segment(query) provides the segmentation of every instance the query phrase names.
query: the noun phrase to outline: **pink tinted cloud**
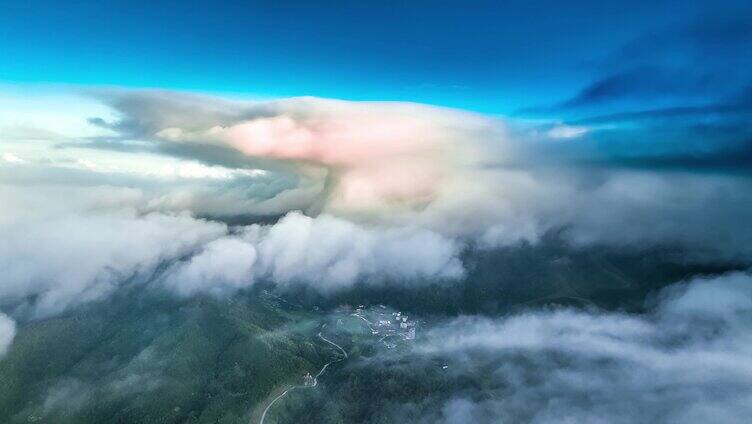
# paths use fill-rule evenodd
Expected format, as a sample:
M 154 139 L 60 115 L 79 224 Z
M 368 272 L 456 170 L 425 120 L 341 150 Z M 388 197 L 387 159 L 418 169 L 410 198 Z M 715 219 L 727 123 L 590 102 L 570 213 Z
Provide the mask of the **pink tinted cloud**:
M 173 141 L 213 141 L 228 145 L 246 155 L 316 164 L 329 169 L 334 175 L 328 206 L 338 210 L 365 210 L 403 205 L 407 207 L 425 205 L 441 194 L 447 183 L 483 158 L 488 158 L 484 143 L 489 139 L 489 131 L 495 136 L 502 135 L 498 122 L 474 114 L 404 103 L 365 103 L 333 101 L 318 99 L 293 99 L 271 103 L 265 114 L 222 126 L 218 125 L 198 132 L 175 128 L 165 128 L 157 133 L 158 137 Z
M 426 120 L 411 116 L 369 110 L 344 111 L 334 116 L 329 115 L 309 118 L 297 121 L 287 115 L 253 119 L 226 128 L 221 131 L 222 137 L 231 145 L 247 155 L 289 159 L 309 160 L 335 166 L 354 166 L 369 161 L 397 155 L 414 153 L 435 147 L 435 142 L 441 137 L 436 127 Z

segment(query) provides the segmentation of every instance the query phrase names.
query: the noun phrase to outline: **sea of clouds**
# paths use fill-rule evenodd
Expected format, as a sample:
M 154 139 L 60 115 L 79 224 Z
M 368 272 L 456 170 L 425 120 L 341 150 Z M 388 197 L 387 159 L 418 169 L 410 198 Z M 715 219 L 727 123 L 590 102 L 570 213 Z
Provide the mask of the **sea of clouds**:
M 633 423 L 637 422 L 704 423 L 709 422 L 746 423 L 752 411 L 752 278 L 749 273 L 731 273 L 716 277 L 694 279 L 667 287 L 657 295 L 648 314 L 636 315 L 614 312 L 561 309 L 533 310 L 500 318 L 461 317 L 432 328 L 425 337 L 419 339 L 410 354 L 440 358 L 448 364 L 447 378 L 454 382 L 451 390 L 437 394 L 442 398 L 423 400 L 440 406 L 429 408 L 434 412 L 417 417 L 410 415 L 416 405 L 401 405 L 392 411 L 395 419 L 408 417 L 417 422 L 465 423 L 520 422 L 543 423 Z
M 460 256 L 467 247 L 485 249 L 536 242 L 549 231 L 560 231 L 572 247 L 601 244 L 634 248 L 668 245 L 684 248 L 690 261 L 746 261 L 752 257 L 752 228 L 746 224 L 752 202 L 752 183 L 743 175 L 627 168 L 612 162 L 582 163 L 575 135 L 564 139 L 525 131 L 509 120 L 410 103 L 349 102 L 314 98 L 244 101 L 166 91 L 97 90 L 69 93 L 70 104 L 87 104 L 78 112 L 36 114 L 9 109 L 1 122 L 0 176 L 0 305 L 10 316 L 45 317 L 111 294 L 122 282 L 156 282 L 181 297 L 204 292 L 222 296 L 266 279 L 283 288 L 302 283 L 324 293 L 344 289 L 360 282 L 375 284 L 388 279 L 409 284 L 429 280 L 461 280 L 466 273 Z M 2 340 L 13 337 L 14 325 L 1 322 Z

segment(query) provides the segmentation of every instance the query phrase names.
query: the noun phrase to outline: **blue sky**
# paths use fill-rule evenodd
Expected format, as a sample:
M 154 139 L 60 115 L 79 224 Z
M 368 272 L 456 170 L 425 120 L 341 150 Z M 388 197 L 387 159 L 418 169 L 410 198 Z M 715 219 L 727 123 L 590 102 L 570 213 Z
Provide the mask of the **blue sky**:
M 7 82 L 52 82 L 170 88 L 273 97 L 307 95 L 352 99 L 415 101 L 507 115 L 523 108 L 565 101 L 602 77 L 605 69 L 624 47 L 652 34 L 677 32 L 708 19 L 744 17 L 751 9 L 742 2 L 657 1 L 624 3 L 607 1 L 496 1 L 442 2 L 417 0 L 373 2 L 346 1 L 248 2 L 185 1 L 175 2 L 110 1 L 70 1 L 63 4 L 56 1 L 1 2 L 0 11 L 0 80 Z

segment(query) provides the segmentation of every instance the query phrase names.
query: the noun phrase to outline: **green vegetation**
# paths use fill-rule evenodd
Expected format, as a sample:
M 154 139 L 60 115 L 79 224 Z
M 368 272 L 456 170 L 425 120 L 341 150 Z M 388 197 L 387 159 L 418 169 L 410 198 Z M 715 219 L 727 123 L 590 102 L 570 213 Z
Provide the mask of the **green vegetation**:
M 523 245 L 491 250 L 469 250 L 463 259 L 468 271 L 467 278 L 460 282 L 436 282 L 430 281 L 405 283 L 400 281 L 374 285 L 362 284 L 352 290 L 325 297 L 303 287 L 295 296 L 307 305 L 324 305 L 330 307 L 342 304 L 365 305 L 386 304 L 398 309 L 429 315 L 452 316 L 462 314 L 502 315 L 523 308 L 553 303 L 581 307 L 594 307 L 607 310 L 620 309 L 638 312 L 644 309 L 646 297 L 665 286 L 701 274 L 717 274 L 732 270 L 746 270 L 746 264 L 723 263 L 708 265 L 683 262 L 681 252 L 670 248 L 635 250 L 596 247 L 575 250 L 553 237 L 534 245 Z
M 143 294 L 134 291 L 121 293 L 109 301 L 88 306 L 65 315 L 21 325 L 11 350 L 0 363 L 0 422 L 109 423 L 247 422 L 251 409 L 280 384 L 298 382 L 301 375 L 325 361 L 327 353 L 310 334 L 317 326 L 312 316 L 302 311 L 282 307 L 273 299 L 254 294 L 240 295 L 228 300 L 202 298 L 180 301 L 150 293 Z
M 416 357 L 399 349 L 387 350 L 363 321 L 346 311 L 331 313 L 338 305 L 366 305 L 382 312 L 379 303 L 429 321 L 464 314 L 505 315 L 522 309 L 554 304 L 611 310 L 641 311 L 653 292 L 673 282 L 704 273 L 716 273 L 735 268 L 727 264 L 710 267 L 678 263 L 670 250 L 635 253 L 593 249 L 575 251 L 551 240 L 532 246 L 518 246 L 507 249 L 468 252 L 464 260 L 469 272 L 462 282 L 442 282 L 366 284 L 325 297 L 309 289 L 287 291 L 284 300 L 268 293 L 260 282 L 254 290 L 223 299 L 205 296 L 180 299 L 149 285 L 129 283 L 106 300 L 88 304 L 48 319 L 18 319 L 18 332 L 7 355 L 0 362 L 0 423 L 246 423 L 258 418 L 259 410 L 287 387 L 300 383 L 305 372 L 316 372 L 333 357 L 333 348 L 315 336 L 327 322 L 325 333 L 349 352 L 348 360 L 332 365 L 321 377 L 315 389 L 295 390 L 275 405 L 268 415 L 268 423 L 333 423 L 410 421 L 436 412 L 448 394 L 471 387 L 474 393 L 499 393 L 499 388 L 485 387 L 484 370 L 474 370 L 473 377 L 443 371 L 441 358 Z

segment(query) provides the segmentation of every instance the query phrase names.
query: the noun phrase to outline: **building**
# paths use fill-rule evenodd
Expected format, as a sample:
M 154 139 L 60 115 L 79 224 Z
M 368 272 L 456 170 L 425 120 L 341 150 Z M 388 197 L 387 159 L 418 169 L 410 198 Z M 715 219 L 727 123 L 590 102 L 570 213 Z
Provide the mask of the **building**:
M 310 373 L 307 372 L 303 377 L 304 385 L 307 386 L 312 386 L 316 383 L 315 382 L 313 378 Z
M 405 340 L 414 340 L 416 334 L 415 327 L 411 327 L 407 332 L 405 335 Z

